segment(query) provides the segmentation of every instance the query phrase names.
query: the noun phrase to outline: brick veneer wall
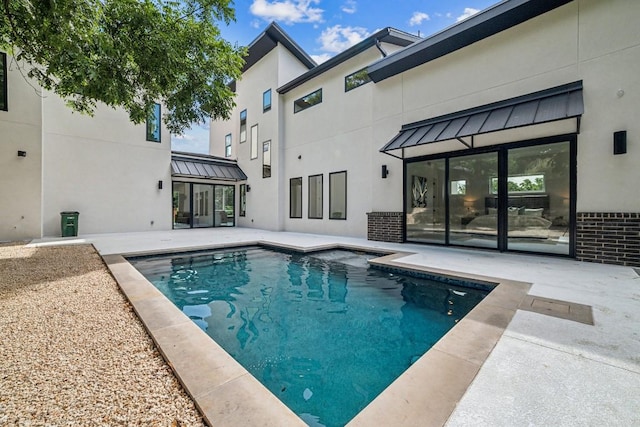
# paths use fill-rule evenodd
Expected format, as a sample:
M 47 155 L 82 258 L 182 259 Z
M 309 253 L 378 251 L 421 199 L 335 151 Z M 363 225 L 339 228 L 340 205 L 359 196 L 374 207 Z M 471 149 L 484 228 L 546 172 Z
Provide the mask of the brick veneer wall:
M 403 212 L 367 212 L 368 220 L 368 228 L 367 239 L 376 241 L 391 242 L 399 243 L 403 242 Z
M 577 214 L 576 256 L 578 260 L 592 262 L 640 267 L 640 213 L 604 213 L 582 212 Z

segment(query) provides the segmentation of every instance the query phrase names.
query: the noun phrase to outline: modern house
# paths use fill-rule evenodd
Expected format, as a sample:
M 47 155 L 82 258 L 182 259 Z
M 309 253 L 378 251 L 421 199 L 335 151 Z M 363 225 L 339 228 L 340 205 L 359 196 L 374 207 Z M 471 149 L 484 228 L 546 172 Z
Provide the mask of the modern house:
M 0 241 L 11 241 L 61 235 L 61 212 L 79 212 L 77 228 L 81 234 L 162 230 L 194 226 L 233 225 L 233 210 L 234 187 L 226 184 L 245 178 L 234 161 L 205 156 L 171 152 L 170 135 L 161 118 L 161 105 L 156 105 L 153 118 L 144 125 L 133 125 L 124 111 L 99 105 L 93 117 L 73 113 L 58 96 L 42 89 L 34 82 L 25 79 L 16 60 L 6 53 L 0 52 L 0 196 Z M 178 207 L 191 201 L 172 196 L 172 179 L 176 180 L 174 187 L 194 185 L 196 189 L 196 210 L 177 215 Z M 227 211 L 222 207 L 213 207 L 213 201 L 226 202 Z
M 640 266 L 640 199 L 637 195 L 640 123 L 635 110 L 640 103 L 640 80 L 636 77 L 640 59 L 640 34 L 634 27 L 640 15 L 640 3 L 632 0 L 506 0 L 423 40 L 392 28 L 383 29 L 319 66 L 274 22 L 251 43 L 242 79 L 235 83 L 237 107 L 230 120 L 211 122 L 210 154 L 236 160 L 248 180 L 238 185 L 237 222 L 239 226 L 363 237 L 375 240 L 472 247 L 561 255 L 589 261 Z

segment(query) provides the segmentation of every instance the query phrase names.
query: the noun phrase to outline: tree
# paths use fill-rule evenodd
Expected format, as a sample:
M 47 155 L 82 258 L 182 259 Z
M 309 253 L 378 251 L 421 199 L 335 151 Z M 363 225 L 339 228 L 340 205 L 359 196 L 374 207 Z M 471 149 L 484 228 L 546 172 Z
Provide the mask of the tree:
M 216 22 L 228 23 L 236 17 L 230 0 L 0 0 L 0 46 L 12 54 L 24 75 L 34 79 L 44 88 L 58 94 L 76 111 L 92 114 L 98 102 L 125 109 L 133 123 L 142 123 L 151 115 L 153 104 L 157 102 L 164 104 L 165 122 L 172 133 L 179 133 L 195 122 L 228 117 L 234 105 L 233 93 L 228 86 L 229 81 L 240 78 L 245 49 L 233 46 L 221 38 Z

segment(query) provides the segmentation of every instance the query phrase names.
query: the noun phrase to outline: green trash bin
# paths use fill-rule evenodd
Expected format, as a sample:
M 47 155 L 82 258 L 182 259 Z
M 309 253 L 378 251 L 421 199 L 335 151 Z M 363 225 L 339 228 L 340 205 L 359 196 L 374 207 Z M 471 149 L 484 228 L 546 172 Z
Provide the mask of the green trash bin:
M 61 212 L 61 233 L 62 237 L 70 237 L 78 235 L 78 220 L 79 212 L 65 211 L 67 212 Z

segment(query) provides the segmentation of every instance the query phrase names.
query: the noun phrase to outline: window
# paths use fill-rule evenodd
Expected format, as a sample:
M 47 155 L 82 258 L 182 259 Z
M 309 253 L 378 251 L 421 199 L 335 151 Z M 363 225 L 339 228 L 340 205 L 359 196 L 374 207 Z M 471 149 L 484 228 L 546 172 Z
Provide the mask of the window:
M 232 140 L 232 136 L 231 134 L 227 134 L 225 137 L 225 157 L 231 157 L 231 153 L 232 147 L 231 149 Z
M 370 82 L 371 80 L 367 72 L 366 68 L 355 72 L 345 77 L 345 93 L 360 86 Z
M 239 214 L 237 214 L 241 217 L 245 217 L 246 215 L 246 184 L 241 184 L 239 187 L 240 196 L 239 205 Z
M 316 175 L 309 176 L 308 181 L 308 190 L 309 194 L 308 207 L 308 218 L 313 219 L 323 219 L 323 174 Z
M 522 193 L 526 192 L 533 193 L 537 192 L 541 193 L 545 192 L 545 185 L 544 174 L 535 174 L 529 175 L 508 176 L 507 180 L 508 192 L 511 193 Z M 498 177 L 493 177 L 490 181 L 491 194 L 498 194 Z
M 290 218 L 302 218 L 302 176 L 297 178 L 290 178 Z
M 246 131 L 247 115 L 247 111 L 246 109 L 240 112 L 240 135 L 239 142 L 242 143 L 246 141 L 247 135 Z
M 251 127 L 251 140 L 250 155 L 250 159 L 256 159 L 258 156 L 258 126 L 257 124 Z
M 307 95 L 294 101 L 294 113 L 297 113 L 322 102 L 322 89 L 318 89 L 318 90 Z
M 347 185 L 347 174 L 347 171 L 329 173 L 329 205 L 330 219 L 339 219 L 346 220 Z
M 160 104 L 155 103 L 152 108 L 151 115 L 147 118 L 146 125 L 146 137 L 147 141 L 160 142 L 161 140 L 161 108 Z
M 450 182 L 450 194 L 453 195 L 465 195 L 466 193 L 466 180 L 462 179 L 464 180 L 454 180 Z M 497 187 L 497 182 L 496 184 L 496 189 Z
M 271 162 L 270 145 L 271 141 L 267 141 L 263 142 L 263 178 L 267 178 L 271 177 Z
M 263 112 L 268 112 L 271 108 L 271 89 L 269 89 L 263 93 Z
M 7 64 L 6 53 L 0 52 L 0 110 L 8 111 L 7 83 L 8 79 L 7 74 Z

